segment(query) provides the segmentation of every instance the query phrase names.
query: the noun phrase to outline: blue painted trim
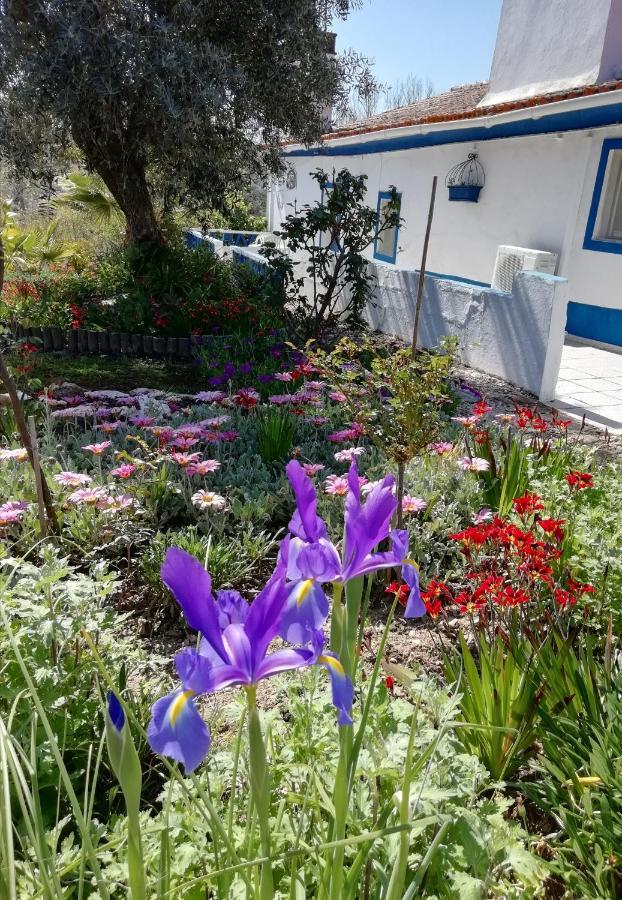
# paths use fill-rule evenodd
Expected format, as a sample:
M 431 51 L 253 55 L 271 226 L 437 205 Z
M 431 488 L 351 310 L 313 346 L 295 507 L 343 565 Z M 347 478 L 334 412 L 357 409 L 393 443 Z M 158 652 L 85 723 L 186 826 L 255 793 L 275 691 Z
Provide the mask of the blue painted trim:
M 373 253 L 374 259 L 394 264 L 396 261 L 398 246 L 398 240 L 399 226 L 395 225 L 393 229 L 393 253 L 391 256 L 383 254 L 377 251 L 378 237 L 374 241 L 374 249 Z M 388 191 L 382 191 L 378 192 L 377 211 L 378 221 L 380 217 L 381 204 L 383 200 L 391 199 L 392 193 Z M 401 207 L 401 192 L 396 195 L 399 198 Z
M 602 307 L 570 301 L 568 306 L 566 330 L 569 334 L 618 346 L 622 346 L 622 310 Z
M 583 249 L 618 254 L 622 254 L 622 242 L 608 240 L 599 238 L 594 236 L 597 217 L 601 202 L 606 172 L 610 153 L 614 150 L 622 150 L 622 139 L 612 139 L 604 140 L 601 152 L 586 229 L 583 245 Z
M 583 109 L 546 114 L 538 118 L 533 117 L 534 110 L 543 107 L 530 108 L 528 118 L 495 124 L 486 124 L 406 135 L 388 138 L 379 138 L 347 144 L 338 144 L 332 141 L 322 146 L 283 151 L 282 155 L 287 157 L 326 156 L 351 156 L 460 143 L 588 129 L 622 123 L 622 103 L 615 103 L 605 106 L 587 107 Z

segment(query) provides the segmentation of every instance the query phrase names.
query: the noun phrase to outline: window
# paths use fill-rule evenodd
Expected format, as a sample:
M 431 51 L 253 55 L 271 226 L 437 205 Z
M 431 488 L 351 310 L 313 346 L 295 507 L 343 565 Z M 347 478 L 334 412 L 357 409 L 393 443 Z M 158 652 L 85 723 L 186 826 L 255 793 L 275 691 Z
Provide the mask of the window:
M 386 228 L 379 234 L 374 243 L 374 258 L 386 262 L 395 263 L 397 254 L 398 244 L 398 236 L 399 226 L 395 226 Z M 377 212 L 380 223 L 386 219 L 391 201 L 391 192 L 379 192 L 378 199 Z M 398 198 L 401 204 L 401 194 L 397 194 Z
M 609 139 L 604 141 L 598 168 L 584 242 L 584 249 L 622 254 L 622 139 Z

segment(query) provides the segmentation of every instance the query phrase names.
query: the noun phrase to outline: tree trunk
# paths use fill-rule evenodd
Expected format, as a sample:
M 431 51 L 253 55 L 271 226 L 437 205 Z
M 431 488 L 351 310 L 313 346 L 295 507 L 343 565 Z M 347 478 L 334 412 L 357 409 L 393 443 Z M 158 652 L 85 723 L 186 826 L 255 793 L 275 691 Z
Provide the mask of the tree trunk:
M 85 132 L 75 124 L 72 131 L 75 142 L 83 152 L 89 164 L 101 177 L 120 207 L 126 218 L 126 236 L 129 243 L 160 243 L 163 236 L 156 217 L 146 178 L 144 163 L 137 154 L 128 148 L 129 143 L 113 131 L 103 139 L 98 140 L 94 134 Z

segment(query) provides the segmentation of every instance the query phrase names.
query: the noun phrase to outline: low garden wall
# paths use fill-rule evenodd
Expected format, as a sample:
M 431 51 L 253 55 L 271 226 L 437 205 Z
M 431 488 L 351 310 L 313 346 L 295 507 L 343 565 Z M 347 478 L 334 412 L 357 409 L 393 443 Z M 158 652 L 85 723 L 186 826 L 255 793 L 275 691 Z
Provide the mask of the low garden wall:
M 179 359 L 191 359 L 202 347 L 209 347 L 216 338 L 211 335 L 191 335 L 183 337 L 172 337 L 77 329 L 66 331 L 56 327 L 17 327 L 9 330 L 9 340 L 28 341 L 36 342 L 43 351 L 63 351 L 80 356 L 84 354 Z
M 512 293 L 507 293 L 457 280 L 426 276 L 419 330 L 419 346 L 433 348 L 445 334 L 458 338 L 461 358 L 464 364 L 499 377 L 548 401 L 554 397 L 564 340 L 567 300 L 566 279 L 540 273 L 522 272 L 515 277 Z M 365 312 L 371 328 L 411 341 L 419 277 L 419 272 L 373 263 L 377 279 L 374 302 Z

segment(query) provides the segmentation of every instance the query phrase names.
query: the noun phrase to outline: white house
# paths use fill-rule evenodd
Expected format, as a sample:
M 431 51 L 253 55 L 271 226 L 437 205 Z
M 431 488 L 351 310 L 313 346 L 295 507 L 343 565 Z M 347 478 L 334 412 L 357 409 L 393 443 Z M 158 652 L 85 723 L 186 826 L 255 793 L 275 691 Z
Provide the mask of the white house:
M 489 82 L 459 86 L 440 95 L 331 130 L 318 146 L 284 145 L 283 156 L 290 170 L 287 177 L 270 189 L 268 200 L 269 229 L 275 231 L 294 204 L 321 202 L 318 186 L 309 173 L 320 167 L 328 171 L 344 169 L 368 175 L 368 202 L 382 203 L 383 193 L 393 184 L 401 195 L 402 226 L 370 250 L 383 275 L 395 288 L 401 272 L 414 272 L 420 263 L 432 178 L 440 176 L 427 267 L 430 276 L 482 290 L 490 287 L 500 244 L 552 253 L 518 265 L 537 269 L 543 265 L 565 280 L 563 309 L 568 304 L 567 329 L 570 334 L 622 346 L 622 0 L 504 0 Z M 444 181 L 448 172 L 475 153 L 486 178 L 477 202 L 452 200 Z M 555 309 L 546 328 L 553 327 Z

